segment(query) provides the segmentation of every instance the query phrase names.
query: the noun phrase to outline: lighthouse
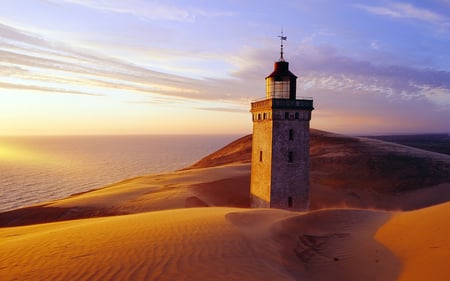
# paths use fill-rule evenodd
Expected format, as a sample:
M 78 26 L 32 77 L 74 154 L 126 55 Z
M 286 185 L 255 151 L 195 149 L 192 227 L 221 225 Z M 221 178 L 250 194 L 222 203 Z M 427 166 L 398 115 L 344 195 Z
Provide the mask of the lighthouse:
M 251 110 L 253 126 L 251 174 L 251 206 L 257 208 L 276 208 L 302 210 L 307 210 L 309 206 L 309 134 L 311 115 L 313 108 L 313 98 L 297 98 L 296 89 L 296 82 L 297 78 L 289 69 L 289 63 L 284 59 L 283 42 L 288 38 L 281 33 L 280 40 L 281 44 L 280 59 L 274 63 L 274 70 L 265 78 L 266 90 L 266 97 L 251 102 Z

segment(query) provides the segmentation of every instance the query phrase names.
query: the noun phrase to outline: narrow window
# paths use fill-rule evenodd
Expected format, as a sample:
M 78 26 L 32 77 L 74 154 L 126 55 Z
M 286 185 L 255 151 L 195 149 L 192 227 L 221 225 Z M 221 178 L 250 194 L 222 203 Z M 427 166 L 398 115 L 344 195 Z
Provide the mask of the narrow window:
M 266 113 L 263 113 L 263 119 L 266 120 Z
M 285 119 L 289 119 L 289 112 L 285 112 Z
M 260 162 L 262 162 L 262 152 L 261 150 L 259 156 L 260 160 L 259 158 Z
M 292 208 L 293 204 L 293 198 L 292 197 L 288 197 L 288 207 L 291 208 Z
M 295 115 L 295 119 L 299 119 L 299 112 L 296 112 Z
M 261 120 L 261 115 L 262 114 L 258 113 L 258 120 Z
M 293 138 L 293 129 L 290 129 L 289 132 L 289 140 L 291 140 L 292 142 Z
M 291 163 L 293 162 L 293 152 L 290 151 L 288 154 L 288 162 Z

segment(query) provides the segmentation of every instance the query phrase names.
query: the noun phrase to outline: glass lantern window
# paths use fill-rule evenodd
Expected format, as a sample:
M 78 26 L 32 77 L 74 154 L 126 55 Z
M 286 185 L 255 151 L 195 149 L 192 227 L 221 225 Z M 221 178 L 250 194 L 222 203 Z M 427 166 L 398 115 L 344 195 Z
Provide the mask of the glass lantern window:
M 284 98 L 288 99 L 290 96 L 290 81 L 288 80 L 275 81 L 273 78 L 269 78 L 267 79 L 266 80 L 266 97 L 269 98 Z

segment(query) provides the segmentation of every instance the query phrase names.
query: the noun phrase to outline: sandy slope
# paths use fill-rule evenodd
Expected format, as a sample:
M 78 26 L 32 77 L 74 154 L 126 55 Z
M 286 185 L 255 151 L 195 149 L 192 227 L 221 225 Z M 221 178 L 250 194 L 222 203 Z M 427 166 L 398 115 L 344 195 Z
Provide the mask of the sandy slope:
M 388 210 L 411 210 L 445 202 L 450 200 L 450 156 L 387 142 L 365 138 L 352 137 L 311 129 L 310 134 L 311 192 L 311 206 L 314 209 L 340 207 L 372 208 Z M 234 158 L 236 163 L 249 163 L 251 158 L 251 135 L 248 135 L 209 155 L 194 164 L 190 168 L 210 167 L 230 163 Z
M 315 280 L 319 281 L 336 280 L 356 281 L 365 280 L 394 280 L 398 274 L 400 265 L 396 258 L 385 247 L 374 240 L 373 236 L 377 229 L 382 224 L 390 217 L 389 213 L 373 211 L 350 209 L 330 209 L 295 215 L 267 224 L 268 217 L 272 214 L 262 211 L 249 213 L 229 214 L 230 220 L 236 223 L 259 250 L 261 256 L 266 256 L 266 260 L 282 264 L 295 280 Z
M 450 274 L 448 263 L 450 250 L 449 239 L 450 229 L 447 219 L 450 208 L 449 203 L 420 210 L 394 214 L 386 212 L 350 209 L 333 209 L 302 213 L 265 209 L 261 210 L 213 207 L 170 210 L 101 218 L 96 218 L 0 229 L 0 280 L 319 280 L 344 280 L 349 281 L 372 280 L 431 280 L 435 281 L 446 280 Z
M 231 209 L 195 209 L 145 213 L 133 215 L 80 220 L 23 227 L 1 229 L 0 264 L 0 275 L 2 280 L 265 280 L 288 280 L 287 275 L 278 264 L 272 269 L 260 267 L 260 259 L 251 248 L 249 243 L 240 233 L 238 229 L 226 220 L 225 215 Z
M 131 215 L 89 219 L 0 229 L 0 275 L 2 280 L 313 280 L 366 280 L 375 274 L 384 280 L 391 278 L 397 274 L 397 262 L 391 253 L 373 239 L 373 234 L 379 225 L 390 216 L 385 213 L 355 210 L 337 210 L 321 211 L 305 215 L 279 210 L 259 210 L 224 208 L 194 208 L 152 212 Z
M 214 206 L 249 207 L 249 179 L 250 168 L 248 164 L 242 165 L 233 165 L 182 171 L 139 177 L 114 184 L 101 189 L 72 196 L 68 198 L 0 214 L 0 226 L 9 226 L 48 222 L 73 219 L 137 213 L 148 211 L 164 210 L 189 207 Z
M 399 213 L 380 228 L 376 234 L 376 239 L 388 247 L 401 261 L 403 265 L 403 269 L 400 276 L 399 281 L 421 281 L 425 280 L 442 281 L 450 280 L 450 222 L 449 218 L 450 210 L 450 203 L 446 203 L 439 205 L 415 211 Z
M 277 210 L 262 210 L 235 208 L 248 206 L 250 164 L 247 160 L 250 137 L 245 137 L 194 164 L 198 168 L 131 179 L 94 191 L 76 195 L 44 204 L 0 214 L 0 275 L 0 280 L 319 280 L 383 280 L 434 281 L 447 280 L 450 275 L 448 264 L 450 249 L 449 203 L 409 212 L 392 213 L 383 211 L 350 209 L 328 209 L 299 213 Z M 315 208 L 335 206 L 376 207 L 394 210 L 419 208 L 450 200 L 450 161 L 448 156 L 381 142 L 337 135 L 313 130 L 311 142 L 312 180 L 311 201 Z
M 317 130 L 311 130 L 311 181 L 310 200 L 312 209 L 350 207 L 389 210 L 411 210 L 450 201 L 450 156 L 380 141 L 334 134 Z M 251 136 L 246 136 L 217 151 L 184 170 L 170 173 L 145 176 L 121 182 L 101 189 L 45 204 L 0 214 L 0 226 L 7 226 L 81 218 L 134 213 L 188 207 L 215 206 L 249 207 L 249 197 Z

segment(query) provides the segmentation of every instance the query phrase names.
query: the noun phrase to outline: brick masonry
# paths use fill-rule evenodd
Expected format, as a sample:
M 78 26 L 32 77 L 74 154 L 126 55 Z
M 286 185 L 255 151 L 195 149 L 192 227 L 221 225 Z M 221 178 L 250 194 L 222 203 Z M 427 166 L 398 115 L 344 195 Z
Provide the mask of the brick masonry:
M 268 207 L 288 209 L 305 210 L 309 208 L 309 124 L 313 108 L 311 100 L 278 99 L 268 98 L 260 101 L 253 102 L 251 111 L 253 118 L 252 163 L 251 180 L 251 195 L 252 207 Z

